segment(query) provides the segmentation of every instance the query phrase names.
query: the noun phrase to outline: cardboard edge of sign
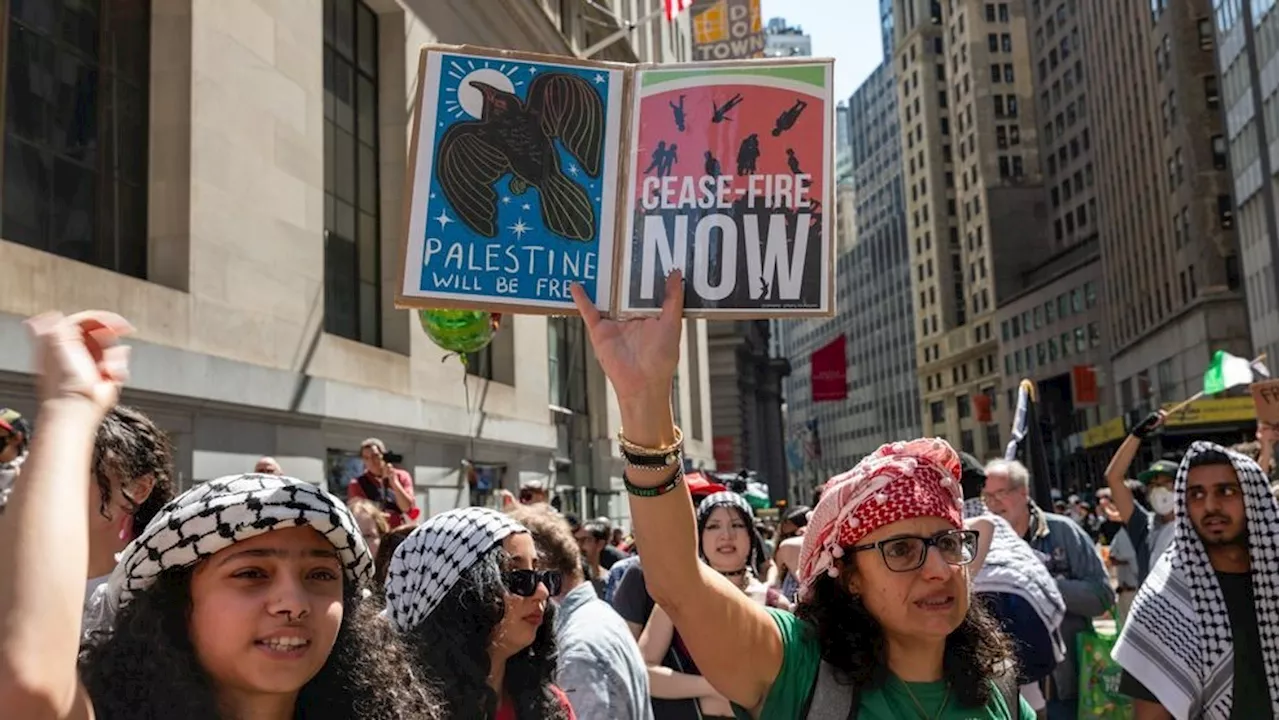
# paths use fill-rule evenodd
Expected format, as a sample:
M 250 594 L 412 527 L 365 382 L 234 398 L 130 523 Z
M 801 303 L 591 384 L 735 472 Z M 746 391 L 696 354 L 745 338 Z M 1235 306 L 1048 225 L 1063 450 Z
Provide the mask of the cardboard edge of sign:
M 433 309 L 460 309 L 551 316 L 570 316 L 579 314 L 572 304 L 562 307 L 452 298 L 411 296 L 404 294 L 415 188 L 417 179 L 416 162 L 419 146 L 428 57 L 432 53 L 467 53 L 525 61 L 617 70 L 624 74 L 622 107 L 631 108 L 636 92 L 634 77 L 639 70 L 675 69 L 659 63 L 631 64 L 464 44 L 445 44 L 431 43 L 420 46 L 416 88 L 409 121 L 412 129 L 407 158 L 402 204 L 397 283 L 393 302 L 396 309 L 414 310 Z M 690 319 L 731 320 L 831 317 L 835 315 L 835 228 L 837 210 L 834 203 L 827 203 L 834 210 L 826 221 L 827 305 L 826 309 L 724 310 L 685 309 L 683 316 Z M 741 67 L 745 64 L 778 65 L 827 65 L 829 82 L 835 59 L 825 57 L 807 58 L 768 58 L 680 63 L 680 70 L 725 67 Z M 611 307 L 601 314 L 620 319 L 651 317 L 660 313 L 660 309 L 619 312 L 621 302 L 619 286 L 623 264 L 619 253 L 614 253 Z M 631 153 L 619 153 L 618 179 L 630 177 Z M 624 119 L 619 130 L 622 147 L 628 147 L 631 141 L 631 124 Z M 614 218 L 614 244 L 625 229 L 625 213 L 617 212 Z M 834 115 L 834 110 L 826 115 L 826 137 L 834 139 Z M 827 161 L 829 178 L 835 166 L 835 149 L 832 141 Z M 834 198 L 835 185 L 830 183 L 826 193 L 829 201 Z M 826 92 L 833 92 L 829 83 Z

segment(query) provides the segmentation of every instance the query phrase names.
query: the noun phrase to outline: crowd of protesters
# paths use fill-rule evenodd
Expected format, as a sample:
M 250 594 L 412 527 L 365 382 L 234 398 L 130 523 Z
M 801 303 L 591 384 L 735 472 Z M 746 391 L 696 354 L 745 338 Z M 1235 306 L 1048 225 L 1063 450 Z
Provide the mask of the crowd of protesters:
M 1044 510 L 1031 498 L 1028 469 L 1013 460 L 981 463 L 939 439 L 909 439 L 885 445 L 815 491 L 813 502 L 763 524 L 741 493 L 681 469 L 682 438 L 667 393 L 679 354 L 681 285 L 673 273 L 661 317 L 623 322 L 604 319 L 574 290 L 597 356 L 619 399 L 623 424 L 618 434 L 632 529 L 556 510 L 547 486 L 535 482 L 500 497 L 499 508 L 465 507 L 424 518 L 398 457 L 375 437 L 362 443 L 363 474 L 351 480 L 344 499 L 289 476 L 276 460 L 265 456 L 247 473 L 205 482 L 176 496 L 168 440 L 148 417 L 116 402 L 128 372 L 125 320 L 106 312 L 31 318 L 40 405 L 34 422 L 0 409 L 0 710 L 14 718 L 465 719 L 891 718 L 1013 720 L 1082 718 L 1076 695 L 1084 665 L 1075 640 L 1109 611 L 1125 621 L 1114 654 L 1136 718 L 1249 718 L 1271 716 L 1277 697 L 1277 514 L 1265 437 L 1258 457 L 1199 441 L 1177 461 L 1155 463 L 1132 482 L 1125 477 L 1140 446 L 1165 420 L 1156 412 L 1121 445 L 1094 500 Z

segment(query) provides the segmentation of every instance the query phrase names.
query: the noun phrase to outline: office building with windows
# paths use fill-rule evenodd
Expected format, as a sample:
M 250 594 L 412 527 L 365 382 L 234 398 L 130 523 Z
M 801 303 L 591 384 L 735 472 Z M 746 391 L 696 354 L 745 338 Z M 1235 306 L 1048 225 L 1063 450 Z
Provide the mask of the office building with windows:
M 833 318 L 783 322 L 793 373 L 787 380 L 788 455 L 792 465 L 792 501 L 808 503 L 813 485 L 847 469 L 883 443 L 921 435 L 919 395 L 915 378 L 914 312 L 910 302 L 911 268 L 903 193 L 901 150 L 892 63 L 881 63 L 854 93 L 848 104 L 851 177 L 838 187 L 837 315 Z M 841 401 L 815 402 L 811 391 L 814 352 L 845 336 L 847 397 Z
M 1052 253 L 1045 231 L 1047 213 L 1042 178 L 1025 1 L 987 3 L 974 0 L 895 0 L 893 38 L 912 273 L 912 298 L 916 318 L 917 374 L 925 434 L 945 437 L 955 445 L 980 457 L 998 452 L 1010 417 L 1005 397 L 997 317 L 998 306 L 1024 289 L 1023 276 Z
M 123 399 L 152 415 L 172 436 L 182 484 L 250 470 L 259 455 L 274 455 L 288 474 L 343 489 L 364 438 L 378 436 L 402 454 L 426 513 L 484 500 L 483 486 L 516 488 L 522 479 L 540 478 L 557 487 L 565 507 L 600 516 L 624 514 L 619 463 L 610 448 L 618 412 L 578 325 L 508 314 L 494 342 L 465 366 L 426 339 L 414 314 L 392 307 L 398 274 L 409 115 L 422 43 L 464 43 L 572 55 L 617 31 L 618 18 L 583 0 L 485 0 L 455 4 L 414 0 L 331 0 L 287 3 L 103 0 L 92 3 L 4 3 L 3 173 L 0 179 L 0 405 L 32 413 L 31 350 L 20 322 L 40 310 L 102 308 L 118 311 L 136 325 L 132 377 Z M 700 327 L 687 344 L 676 398 L 692 458 L 711 459 L 704 334 Z M 648 44 L 614 43 L 598 57 L 629 61 L 674 59 L 688 39 L 688 22 L 668 24 L 657 15 Z M 642 18 L 662 0 L 622 3 Z
M 1197 41 L 1202 20 L 1210 20 L 1216 33 L 1218 73 L 1201 76 L 1207 103 L 1220 106 L 1225 116 L 1226 139 L 1234 202 L 1234 223 L 1239 246 L 1254 354 L 1266 353 L 1273 372 L 1280 366 L 1280 346 L 1276 345 L 1280 324 L 1277 314 L 1278 261 L 1276 255 L 1280 240 L 1277 228 L 1277 177 L 1280 154 L 1277 144 L 1277 124 L 1280 110 L 1277 106 L 1278 48 L 1278 13 L 1276 0 L 1214 0 L 1212 18 L 1197 18 Z
M 1247 357 L 1251 349 L 1236 231 L 1227 137 L 1219 93 L 1208 92 L 1217 76 L 1217 44 L 1209 0 L 1185 2 L 1117 3 L 1106 0 L 1086 0 L 1076 3 L 1085 57 L 1085 89 L 1093 138 L 1099 238 L 1104 286 L 1102 327 L 1111 355 L 1111 372 L 1101 390 L 1112 395 L 1116 412 L 1136 418 L 1153 407 L 1187 398 L 1200 388 L 1204 370 L 1215 349 Z
M 807 57 L 812 55 L 812 41 L 810 36 L 803 32 L 803 28 L 788 25 L 784 18 L 773 18 L 768 21 L 765 30 L 765 57 Z

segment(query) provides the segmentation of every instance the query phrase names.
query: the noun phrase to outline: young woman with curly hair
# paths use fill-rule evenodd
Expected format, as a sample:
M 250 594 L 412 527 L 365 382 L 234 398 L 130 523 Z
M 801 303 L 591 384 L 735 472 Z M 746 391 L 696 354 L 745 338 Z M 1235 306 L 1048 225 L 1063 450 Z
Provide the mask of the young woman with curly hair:
M 0 529 L 0 603 L 0 707 L 20 718 L 159 720 L 165 718 L 285 720 L 295 718 L 372 719 L 436 718 L 436 702 L 412 672 L 388 625 L 360 603 L 361 585 L 369 579 L 372 563 L 355 521 L 340 501 L 312 484 L 278 476 L 244 475 L 205 482 L 167 504 L 126 548 L 105 589 L 108 623 L 79 656 L 81 588 L 90 556 L 88 514 L 68 514 L 44 498 L 54 496 L 88 508 L 92 491 L 88 482 L 95 430 L 115 401 L 127 370 L 125 349 L 115 343 L 129 324 L 110 313 L 86 313 L 74 316 L 46 315 L 29 321 L 36 340 L 41 406 L 30 463 Z
M 456 720 L 573 720 L 574 715 L 565 694 L 552 683 L 556 667 L 553 606 L 547 599 L 559 593 L 562 578 L 555 572 L 538 569 L 538 554 L 528 530 L 507 516 L 490 509 L 473 507 L 445 512 L 423 523 L 396 549 L 389 566 L 385 590 L 388 617 L 405 638 L 421 672 L 439 683 L 449 718 Z
M 679 356 L 684 288 L 679 271 L 669 277 L 660 317 L 626 321 L 605 320 L 577 285 L 572 290 L 596 354 L 618 397 L 622 418 L 620 443 L 627 465 L 624 478 L 650 593 L 669 615 L 704 678 L 733 705 L 737 717 L 795 720 L 818 715 L 829 717 L 1010 720 L 1035 717 L 1006 680 L 1013 660 L 1006 640 L 979 604 L 971 603 L 966 565 L 975 558 L 978 533 L 965 529 L 960 512 L 960 464 L 955 452 L 941 439 L 888 444 L 827 485 L 809 520 L 796 571 L 800 586 L 797 614 L 761 607 L 724 576 L 699 561 L 694 511 L 681 476 L 681 433 L 674 425 L 669 394 Z

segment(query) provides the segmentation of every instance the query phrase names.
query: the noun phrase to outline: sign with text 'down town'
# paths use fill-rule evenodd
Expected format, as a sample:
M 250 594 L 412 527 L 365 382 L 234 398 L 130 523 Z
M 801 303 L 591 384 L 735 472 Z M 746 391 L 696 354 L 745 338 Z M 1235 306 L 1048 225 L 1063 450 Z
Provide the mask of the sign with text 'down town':
M 748 318 L 830 315 L 833 310 L 831 182 L 834 135 L 830 60 L 789 60 L 642 66 L 460 46 L 428 46 L 422 51 L 406 196 L 406 216 L 398 306 L 561 314 L 575 311 L 569 288 L 578 282 L 602 313 L 612 316 L 645 315 L 660 310 L 665 276 L 679 268 L 685 277 L 687 317 Z
M 697 0 L 691 9 L 692 27 L 692 57 L 699 61 L 759 58 L 764 56 L 765 38 L 761 20 L 760 0 Z

